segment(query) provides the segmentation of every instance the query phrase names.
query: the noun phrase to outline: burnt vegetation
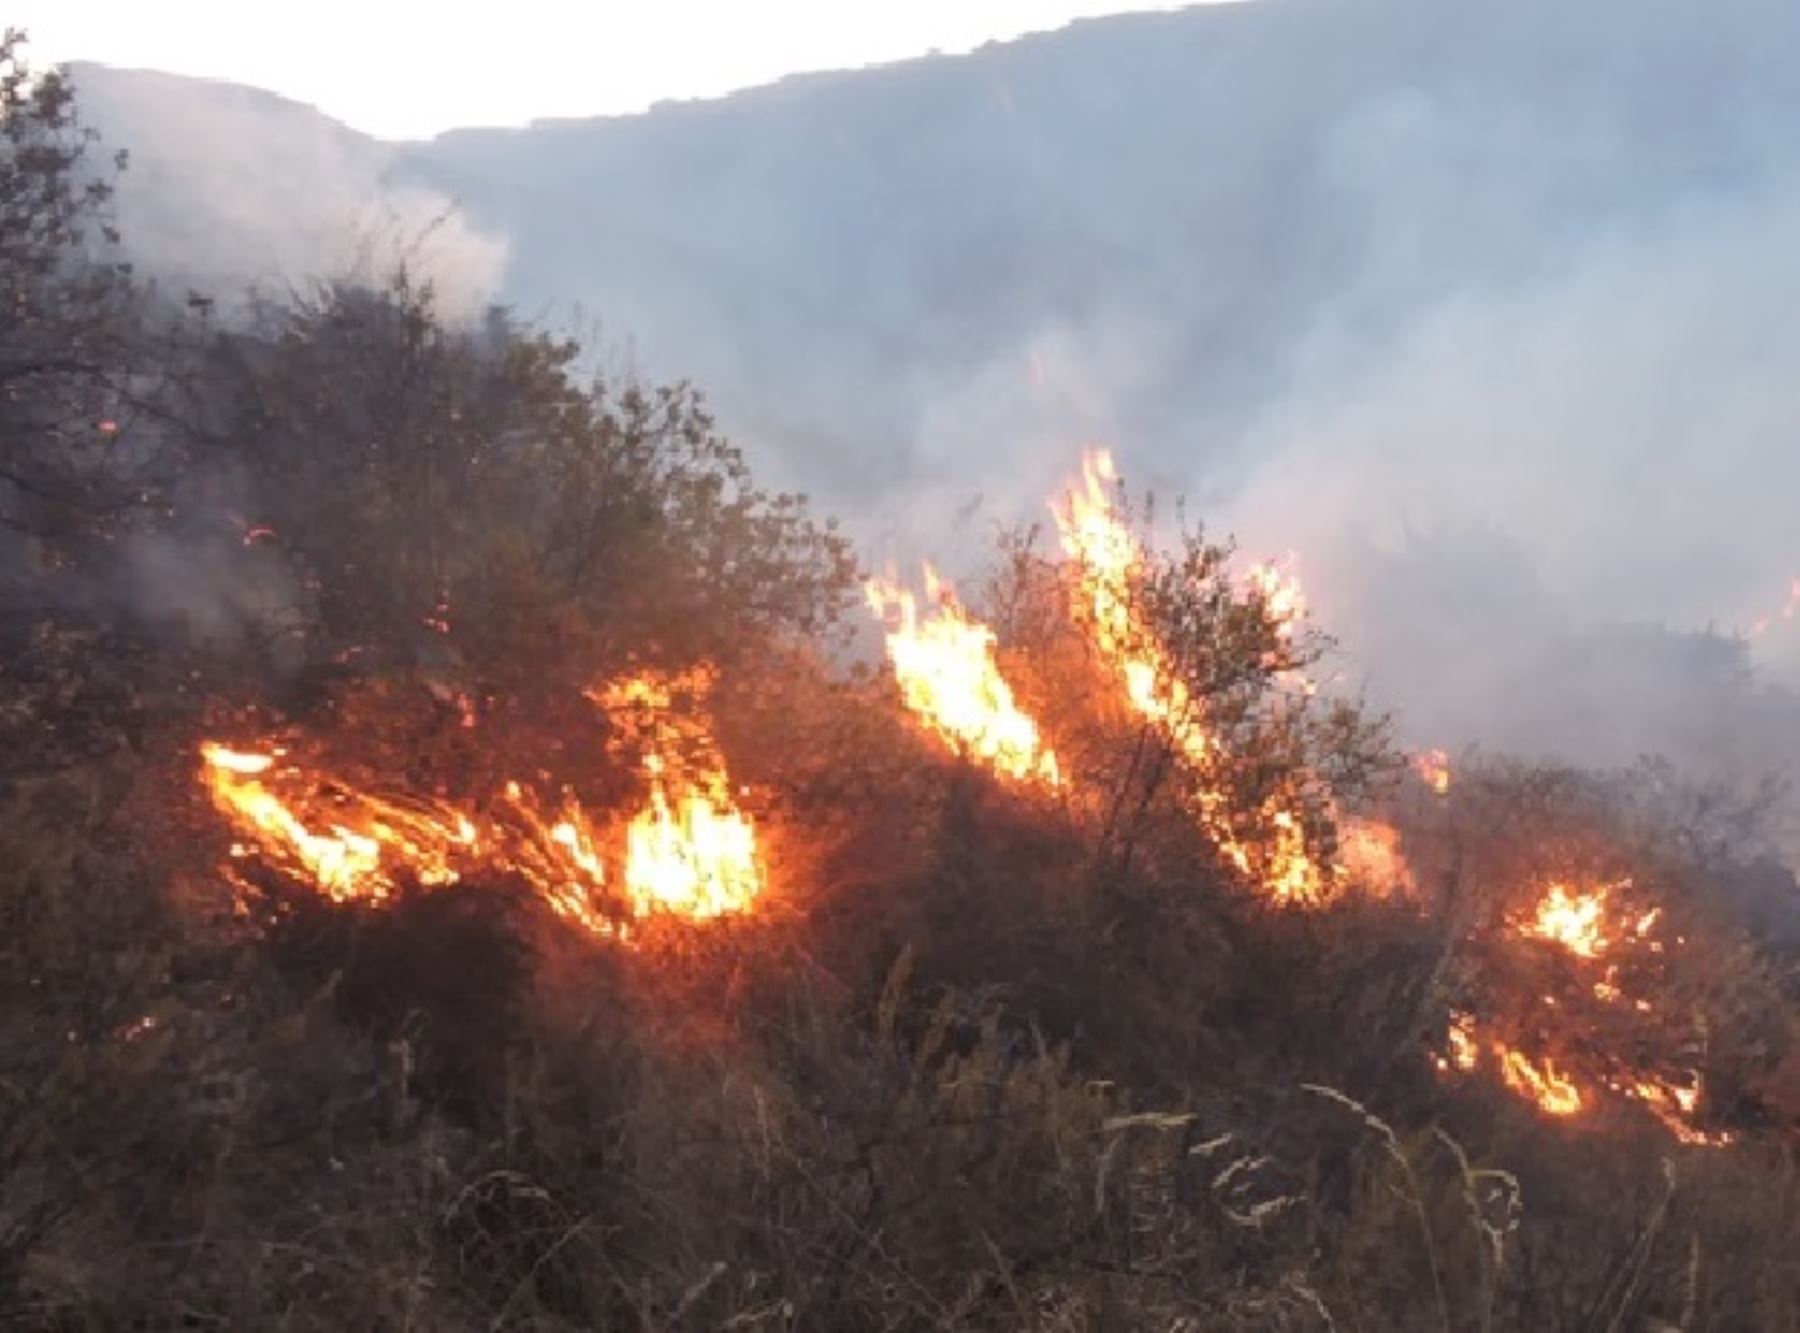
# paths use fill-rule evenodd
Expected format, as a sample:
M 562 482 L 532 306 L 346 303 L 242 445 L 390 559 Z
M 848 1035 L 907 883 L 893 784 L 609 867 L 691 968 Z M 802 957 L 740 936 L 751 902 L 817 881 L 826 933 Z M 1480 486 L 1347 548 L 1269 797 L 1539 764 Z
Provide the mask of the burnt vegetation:
M 1049 543 L 1021 537 L 980 599 L 1020 698 L 1058 748 L 1061 788 L 1005 783 L 910 722 L 884 674 L 844 665 L 858 573 L 849 544 L 798 497 L 762 492 L 691 388 L 594 381 L 576 348 L 495 312 L 470 328 L 445 321 L 418 280 L 325 285 L 230 316 L 142 285 L 118 258 L 103 155 L 57 74 L 28 77 L 15 36 L 0 47 L 0 1254 L 0 1322 L 19 1328 L 1247 1329 L 1788 1329 L 1800 1327 L 1800 953 L 1793 879 L 1771 854 L 1763 803 L 1694 791 L 1661 767 L 1600 775 L 1468 758 L 1442 795 L 1409 776 L 1376 719 L 1283 689 L 1325 649 L 1231 590 L 1226 550 L 1195 535 L 1128 588 L 1164 672 L 1222 740 L 1217 772 L 1110 694 Z M 282 737 L 398 800 L 483 800 L 515 779 L 604 812 L 633 798 L 617 720 L 585 696 L 600 680 L 700 663 L 737 794 L 758 825 L 769 884 L 754 910 L 606 938 L 576 927 L 506 869 L 402 881 L 383 903 L 339 902 L 232 844 L 196 773 L 208 738 Z M 1304 910 L 1273 906 L 1222 844 L 1261 866 L 1279 809 L 1314 855 L 1334 857 L 1355 812 L 1380 812 L 1405 845 L 1411 892 L 1346 890 Z M 1553 878 L 1610 884 L 1658 923 L 1611 973 L 1509 927 Z M 1449 1075 L 1448 1030 L 1466 1012 L 1593 1081 L 1580 1115 L 1550 1116 L 1487 1069 Z M 1601 1078 L 1666 1068 L 1699 1090 L 1688 1142 Z M 1585 1015 L 1573 1038 L 1547 1026 L 1568 1009 Z

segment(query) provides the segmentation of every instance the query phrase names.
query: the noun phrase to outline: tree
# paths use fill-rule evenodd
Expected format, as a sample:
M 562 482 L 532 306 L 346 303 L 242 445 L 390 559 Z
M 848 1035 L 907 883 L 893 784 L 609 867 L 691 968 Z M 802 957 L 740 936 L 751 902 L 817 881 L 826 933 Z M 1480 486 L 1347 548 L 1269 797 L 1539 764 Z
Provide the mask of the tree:
M 685 384 L 651 387 L 580 381 L 577 344 L 528 331 L 498 310 L 470 329 L 451 326 L 437 313 L 430 288 L 402 272 L 380 290 L 340 283 L 258 310 L 247 329 L 219 331 L 203 363 L 190 418 L 210 460 L 239 478 L 241 495 L 200 505 L 197 520 L 220 528 L 235 515 L 233 538 L 288 566 L 309 662 L 415 666 L 467 675 L 507 690 L 554 682 L 580 690 L 597 673 L 635 657 L 680 663 L 749 652 L 771 635 L 823 630 L 845 605 L 855 572 L 846 539 L 810 516 L 803 498 L 757 490 L 739 451 L 715 433 L 698 395 Z
M 72 87 L 62 70 L 36 74 L 25 61 L 23 34 L 9 29 L 0 40 L 0 311 L 0 525 L 51 541 L 70 539 L 94 516 L 115 513 L 139 496 L 145 457 L 128 442 L 118 408 L 134 330 L 135 294 L 130 269 L 117 254 L 119 238 L 110 214 L 114 174 L 126 165 L 123 152 L 97 167 L 88 157 L 97 137 L 80 122 Z

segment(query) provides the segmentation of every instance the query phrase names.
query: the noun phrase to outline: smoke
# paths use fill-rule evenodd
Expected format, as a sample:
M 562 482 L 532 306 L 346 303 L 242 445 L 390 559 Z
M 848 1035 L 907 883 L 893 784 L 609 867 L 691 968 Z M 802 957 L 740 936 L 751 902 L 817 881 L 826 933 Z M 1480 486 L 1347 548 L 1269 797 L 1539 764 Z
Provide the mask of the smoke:
M 454 319 L 474 315 L 498 296 L 508 256 L 505 240 L 475 228 L 445 193 L 405 174 L 394 148 L 366 138 L 301 105 L 256 90 L 153 73 L 76 65 L 72 71 L 85 118 L 103 132 L 105 148 L 127 150 L 131 164 L 119 183 L 118 205 L 135 263 L 167 285 L 192 288 L 231 304 L 253 286 L 268 291 L 303 287 L 322 278 L 382 279 L 402 262 L 435 285 L 442 309 Z
M 125 217 L 135 244 L 162 264 L 226 255 L 233 270 L 300 276 L 330 264 L 377 199 L 415 226 L 453 197 L 463 209 L 432 238 L 466 293 L 492 290 L 552 322 L 596 311 L 647 375 L 694 377 L 767 479 L 807 490 L 865 537 L 876 560 L 934 554 L 953 574 L 974 564 L 997 524 L 1037 520 L 1087 442 L 1112 444 L 1131 483 L 1187 495 L 1189 510 L 1261 555 L 1294 552 L 1325 625 L 1344 641 L 1346 682 L 1401 710 L 1403 734 L 1423 744 L 1481 743 L 1613 764 L 1655 750 L 1711 768 L 1782 769 L 1799 750 L 1800 624 L 1743 644 L 1731 634 L 1778 607 L 1800 557 L 1794 522 L 1800 455 L 1787 438 L 1800 418 L 1800 255 L 1791 242 L 1800 219 L 1800 12 L 1783 0 L 1519 0 L 1503 6 L 1424 0 L 1261 0 L 1256 4 L 1106 20 L 950 59 L 798 79 L 717 102 L 662 107 L 645 116 L 455 134 L 399 149 L 373 144 L 270 98 L 115 74 L 95 121 L 140 151 Z

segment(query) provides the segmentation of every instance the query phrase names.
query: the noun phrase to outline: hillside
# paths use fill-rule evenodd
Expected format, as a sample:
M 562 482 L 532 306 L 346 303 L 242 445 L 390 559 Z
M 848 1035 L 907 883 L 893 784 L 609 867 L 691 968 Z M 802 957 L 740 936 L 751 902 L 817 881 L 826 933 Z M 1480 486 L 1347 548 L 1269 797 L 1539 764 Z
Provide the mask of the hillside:
M 1682 646 L 1692 633 L 1734 632 L 1771 612 L 1800 561 L 1790 534 L 1800 340 L 1786 314 L 1800 294 L 1791 230 L 1800 206 L 1800 158 L 1784 128 L 1800 109 L 1800 16 L 1778 2 L 1470 6 L 1379 0 L 1351 5 L 1268 1 L 1092 22 L 961 57 L 796 79 L 713 102 L 662 106 L 643 116 L 451 133 L 430 144 L 378 145 L 295 105 L 239 89 L 89 68 L 79 72 L 95 121 L 136 154 L 122 197 L 127 230 L 154 270 L 279 283 L 410 252 L 463 311 L 489 297 L 599 340 L 605 365 L 696 380 L 765 474 L 845 517 L 876 559 L 933 554 L 955 569 L 981 563 L 997 523 L 1038 519 L 1072 449 L 1098 439 L 1259 553 L 1297 552 L 1350 657 L 1345 677 L 1406 711 L 1421 742 L 1480 741 L 1613 763 L 1664 750 L 1723 769 L 1784 767 L 1800 732 L 1800 708 Z M 1800 633 L 1772 633 L 1755 642 L 1742 666 L 1791 684 L 1800 672 Z M 1448 643 L 1472 667 L 1450 676 L 1434 665 Z M 1612 669 L 1648 677 L 1642 689 L 1612 690 Z
M 1641 199 L 1598 234 L 1571 222 L 1568 262 L 1408 305 L 1331 300 L 1366 340 L 1297 333 L 1287 388 L 1244 374 L 1238 483 L 1212 490 L 1176 419 L 1115 453 L 1042 439 L 1036 464 L 967 450 L 942 486 L 900 457 L 892 496 L 939 567 L 882 569 L 866 506 L 849 525 L 767 479 L 800 459 L 709 414 L 702 393 L 486 298 L 470 254 L 528 273 L 529 239 L 473 208 L 400 245 L 345 218 L 350 199 L 441 216 L 428 147 L 378 146 L 258 93 L 130 75 L 144 111 L 110 123 L 207 154 L 122 166 L 86 133 L 82 93 L 0 34 L 0 787 L 0 1324 L 32 1330 L 139 1328 L 813 1330 L 1786 1330 L 1800 1325 L 1800 906 L 1790 796 L 1770 774 L 1800 751 L 1800 703 L 1766 674 L 1800 622 L 1800 578 L 1753 599 L 1739 634 L 1640 620 L 1633 611 L 1762 561 L 1757 517 L 1782 510 L 1782 295 L 1775 169 L 1662 219 Z M 955 75 L 1006 52 L 786 87 L 619 123 L 623 133 Z M 862 241 L 923 237 L 963 204 L 946 188 L 836 226 L 849 287 L 892 258 Z M 1338 43 L 1320 60 L 1359 67 L 1339 12 L 1286 6 L 1193 29 Z M 998 534 L 955 494 L 1000 467 L 1039 525 Z M 1275 518 L 1305 519 L 1305 556 L 1260 560 L 1218 532 Z M 1029 55 L 1180 30 L 1121 22 L 1015 48 Z M 1158 445 L 1200 472 L 1191 508 L 1146 465 Z M 653 151 L 694 196 L 734 157 L 685 168 L 677 134 Z M 909 270 L 902 305 L 924 323 L 957 301 Z M 998 378 L 944 408 L 977 424 L 1009 394 Z M 1119 131 L 1044 179 L 1112 171 Z M 1072 373 L 1045 353 L 1024 374 L 1051 407 Z M 897 165 L 948 89 L 894 119 Z M 671 276 L 682 267 L 672 222 L 636 242 Z M 793 382 L 755 385 L 768 402 L 819 374 L 796 327 Z M 1353 673 L 1379 663 L 1399 720 L 1370 705 Z M 1179 316 L 1193 292 L 1144 290 L 1135 309 Z M 751 291 L 717 267 L 709 320 Z M 1266 206 L 1250 229 L 1333 234 Z M 1482 731 L 1526 739 L 1513 755 L 1458 744 Z M 1244 157 L 1285 178 L 1278 134 Z M 177 256 L 192 225 L 220 232 L 212 252 Z M 1156 257 L 1134 238 L 1116 267 L 1147 275 Z M 708 223 L 814 217 L 812 202 Z M 255 292 L 225 272 L 294 265 Z M 1587 579 L 1645 560 L 1605 598 Z M 1524 229 L 1553 250 L 1555 208 Z M 1078 313 L 1069 346 L 1107 325 Z M 218 297 L 180 299 L 209 272 Z

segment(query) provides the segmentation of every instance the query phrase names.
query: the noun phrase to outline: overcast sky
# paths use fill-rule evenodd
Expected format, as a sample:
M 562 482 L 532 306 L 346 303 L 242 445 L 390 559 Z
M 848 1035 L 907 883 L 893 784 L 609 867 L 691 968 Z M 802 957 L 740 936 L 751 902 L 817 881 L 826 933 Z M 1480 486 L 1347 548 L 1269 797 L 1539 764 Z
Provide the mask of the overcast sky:
M 226 79 L 259 86 L 311 104 L 363 131 L 391 138 L 424 137 L 459 126 L 520 124 L 532 119 L 634 112 L 662 99 L 714 96 L 800 71 L 854 67 L 926 54 L 967 51 L 986 42 L 1061 26 L 1076 18 L 1124 11 L 1181 8 L 1153 0 L 758 0 L 515 0 L 493 7 L 431 0 L 322 0 L 283 6 L 238 0 L 11 0 L 4 22 L 30 31 L 38 61 L 86 60 Z

